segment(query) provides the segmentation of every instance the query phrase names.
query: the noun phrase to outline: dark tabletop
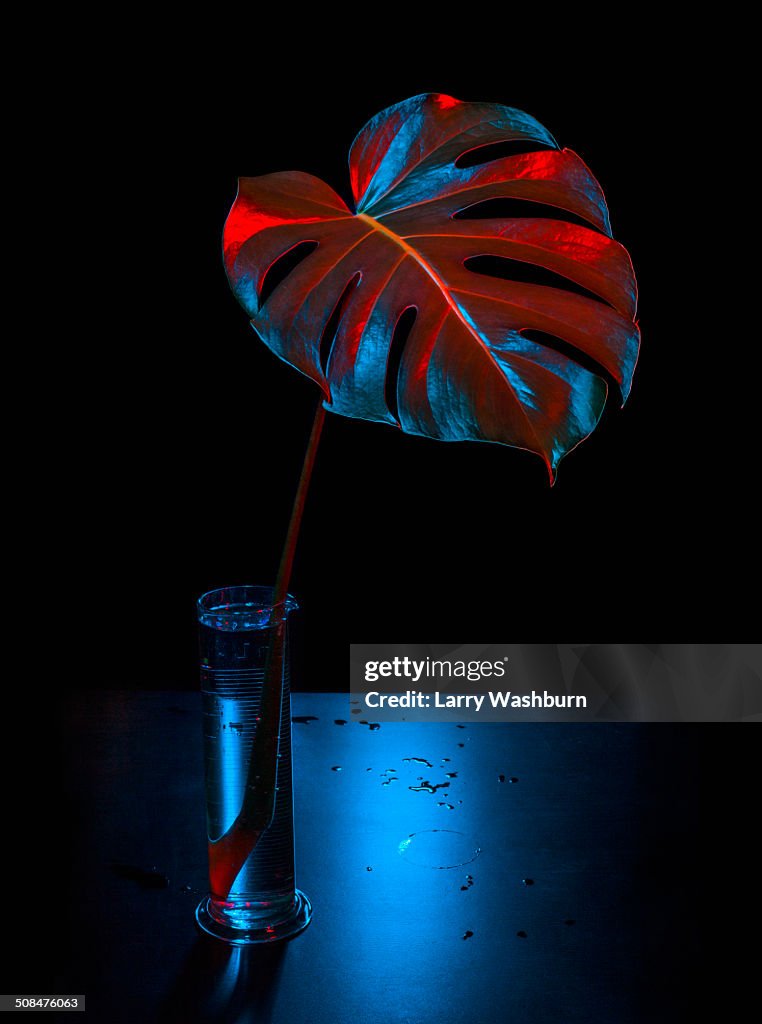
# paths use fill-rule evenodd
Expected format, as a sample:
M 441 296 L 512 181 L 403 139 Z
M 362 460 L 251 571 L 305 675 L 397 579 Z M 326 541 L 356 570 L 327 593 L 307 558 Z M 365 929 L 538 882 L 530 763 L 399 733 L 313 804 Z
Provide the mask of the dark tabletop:
M 361 724 L 346 695 L 296 694 L 294 698 L 293 722 L 297 883 L 313 901 L 314 919 L 302 936 L 269 948 L 232 949 L 198 933 L 193 912 L 207 882 L 199 695 L 188 693 L 90 692 L 72 696 L 67 705 L 62 791 L 71 825 L 69 920 L 59 889 L 60 946 L 55 975 L 60 990 L 86 993 L 90 1022 L 205 1021 L 329 1024 L 485 1024 L 501 1021 L 603 1024 L 675 1023 L 695 962 L 696 935 L 690 902 L 691 854 L 696 832 L 696 753 L 690 729 L 669 726 L 403 723 Z M 436 864 L 475 855 L 475 859 L 452 868 Z M 444 788 L 416 792 L 424 781 Z

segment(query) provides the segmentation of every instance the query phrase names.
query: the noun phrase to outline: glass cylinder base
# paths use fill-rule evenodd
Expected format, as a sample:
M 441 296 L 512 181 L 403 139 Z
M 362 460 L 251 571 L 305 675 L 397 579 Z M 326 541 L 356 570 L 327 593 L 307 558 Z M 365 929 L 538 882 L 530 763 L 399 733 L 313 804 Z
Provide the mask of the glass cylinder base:
M 293 905 L 287 912 L 275 915 L 270 919 L 259 917 L 248 926 L 238 919 L 235 926 L 221 922 L 212 914 L 210 897 L 203 898 L 196 910 L 196 920 L 203 931 L 212 936 L 237 946 L 266 943 L 291 938 L 298 934 L 308 926 L 312 915 L 312 906 L 307 896 L 300 890 L 296 888 Z

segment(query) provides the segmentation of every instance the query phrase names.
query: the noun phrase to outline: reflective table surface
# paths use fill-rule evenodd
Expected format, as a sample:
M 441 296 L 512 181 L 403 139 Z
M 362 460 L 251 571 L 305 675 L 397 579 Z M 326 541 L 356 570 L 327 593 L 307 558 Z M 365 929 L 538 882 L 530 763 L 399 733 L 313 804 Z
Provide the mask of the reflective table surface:
M 302 1024 L 488 1024 L 505 1021 L 575 1024 L 658 1024 L 679 1020 L 698 951 L 693 898 L 697 820 L 697 735 L 689 726 L 450 724 L 374 723 L 342 694 L 294 694 L 293 731 L 297 884 L 312 900 L 315 915 L 307 931 L 289 943 L 245 949 L 227 947 L 197 931 L 193 910 L 207 885 L 200 696 L 176 692 L 90 692 L 71 696 L 66 704 L 62 791 L 70 813 L 69 908 L 51 983 L 86 996 L 90 1022 L 153 1021 Z

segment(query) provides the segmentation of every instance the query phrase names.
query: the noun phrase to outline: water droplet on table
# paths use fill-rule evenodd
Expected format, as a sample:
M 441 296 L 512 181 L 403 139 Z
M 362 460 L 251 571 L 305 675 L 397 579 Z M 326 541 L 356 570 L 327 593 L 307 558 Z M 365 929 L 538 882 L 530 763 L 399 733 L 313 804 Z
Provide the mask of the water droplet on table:
M 334 724 L 339 726 L 343 726 L 347 724 L 347 721 L 342 719 L 336 719 L 338 720 L 334 720 Z
M 526 932 L 522 930 L 517 932 L 517 937 L 521 938 L 522 939 L 526 939 L 528 936 Z
M 438 784 L 432 784 L 430 781 L 421 779 L 421 786 L 409 786 L 408 789 L 413 792 L 427 792 L 433 794 L 438 790 L 450 787 L 450 782 L 445 782 Z
M 467 940 L 468 939 L 474 935 L 474 931 L 468 930 L 462 936 L 463 940 Z
M 336 765 L 331 767 L 331 770 L 335 772 L 340 772 L 343 770 L 341 766 Z
M 522 884 L 527 887 L 532 886 L 535 884 L 534 880 L 531 878 L 526 878 L 522 879 Z
M 500 783 L 504 783 L 506 778 L 504 774 L 498 774 L 498 779 Z
M 296 724 L 309 724 L 310 722 L 319 720 L 317 716 L 309 715 L 304 716 L 292 716 L 291 721 Z
M 409 757 L 407 758 L 403 758 L 403 763 L 415 763 L 422 764 L 428 767 L 433 767 L 433 764 L 427 760 L 423 758 L 415 757 Z

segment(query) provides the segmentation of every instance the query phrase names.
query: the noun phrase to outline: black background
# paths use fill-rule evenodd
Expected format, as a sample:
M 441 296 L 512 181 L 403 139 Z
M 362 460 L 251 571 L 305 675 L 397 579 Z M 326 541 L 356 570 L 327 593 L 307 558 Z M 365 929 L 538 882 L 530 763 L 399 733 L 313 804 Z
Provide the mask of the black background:
M 684 70 L 666 39 L 597 57 L 591 40 L 575 49 L 556 34 L 557 53 L 513 44 L 500 59 L 485 60 L 472 42 L 439 52 L 420 35 L 388 59 L 335 42 L 279 63 L 275 35 L 272 55 L 231 62 L 231 79 L 197 72 L 189 55 L 149 64 L 117 99 L 108 121 L 82 113 L 89 158 L 80 181 L 89 200 L 81 281 L 82 334 L 63 356 L 70 382 L 50 439 L 57 544 L 73 559 L 68 578 L 88 621 L 88 651 L 70 680 L 77 685 L 188 688 L 196 686 L 194 599 L 202 591 L 227 584 L 272 582 L 317 397 L 316 387 L 273 355 L 256 336 L 228 287 L 219 253 L 222 227 L 236 190 L 237 177 L 295 168 L 318 174 L 350 201 L 346 164 L 349 145 L 366 120 L 386 106 L 425 90 L 525 108 L 584 159 L 605 189 L 615 235 L 630 251 L 639 280 L 642 350 L 631 397 L 623 410 L 612 400 L 596 432 L 563 462 L 554 489 L 539 458 L 501 445 L 432 442 L 377 424 L 328 416 L 290 588 L 301 603 L 302 655 L 295 688 L 335 690 L 344 686 L 347 644 L 360 639 L 452 635 L 486 626 L 502 633 L 579 627 L 603 630 L 716 626 L 726 618 L 733 576 L 744 562 L 749 533 L 743 476 L 731 462 L 736 446 L 720 410 L 734 395 L 713 357 L 719 341 L 704 317 L 709 285 L 698 274 L 697 181 L 686 174 L 677 125 L 689 133 L 705 102 L 695 87 L 687 102 Z M 744 608 L 735 605 L 732 624 L 744 624 Z
M 240 176 L 297 168 L 322 176 L 348 200 L 347 153 L 354 136 L 378 110 L 421 91 L 437 91 L 524 108 L 585 160 L 605 190 L 615 236 L 631 253 L 638 279 L 643 346 L 631 397 L 624 409 L 610 408 L 593 436 L 563 462 L 553 490 L 540 459 L 499 445 L 439 444 L 375 425 L 328 416 L 291 587 L 302 605 L 298 689 L 343 690 L 349 641 L 464 635 L 482 626 L 500 633 L 583 629 L 691 631 L 748 629 L 755 609 L 739 597 L 738 579 L 749 570 L 753 535 L 738 391 L 744 363 L 724 361 L 734 340 L 714 329 L 716 249 L 709 244 L 703 211 L 718 190 L 700 168 L 722 133 L 712 110 L 720 73 L 713 61 L 686 63 L 687 43 L 647 24 L 635 39 L 622 11 L 623 24 L 594 39 L 580 20 L 571 34 L 556 22 L 524 30 L 507 19 L 447 25 L 447 39 L 385 23 L 320 42 L 288 15 L 276 26 L 233 23 L 214 60 L 180 31 L 156 38 L 153 25 L 132 26 L 132 48 L 117 61 L 111 40 L 75 79 L 69 68 L 35 125 L 48 147 L 40 203 L 55 225 L 33 270 L 41 288 L 28 416 L 23 421 L 27 550 L 41 555 L 34 601 L 65 627 L 59 643 L 28 648 L 55 693 L 69 686 L 193 688 L 197 685 L 194 600 L 212 586 L 273 579 L 317 394 L 314 386 L 275 358 L 256 337 L 228 288 L 220 257 L 221 230 Z M 737 905 L 743 880 L 735 835 L 744 817 L 732 802 L 750 791 L 755 763 L 746 729 L 700 726 L 702 836 L 696 838 L 697 900 L 713 953 L 733 938 L 721 922 L 729 898 Z M 40 789 L 25 730 L 17 728 L 7 748 L 24 772 L 8 821 L 31 821 L 33 841 L 9 847 L 8 890 L 19 896 L 18 856 L 28 864 L 23 877 L 44 878 L 54 846 L 61 876 L 66 877 L 68 810 L 50 787 Z M 20 975 L 32 985 L 56 960 L 55 946 L 38 947 L 40 915 L 50 913 L 45 889 L 16 927 Z M 41 739 L 44 767 L 54 781 L 70 739 L 57 731 Z M 51 305 L 45 282 L 62 267 L 72 280 L 62 310 Z M 16 693 L 27 720 L 39 697 L 24 684 Z

